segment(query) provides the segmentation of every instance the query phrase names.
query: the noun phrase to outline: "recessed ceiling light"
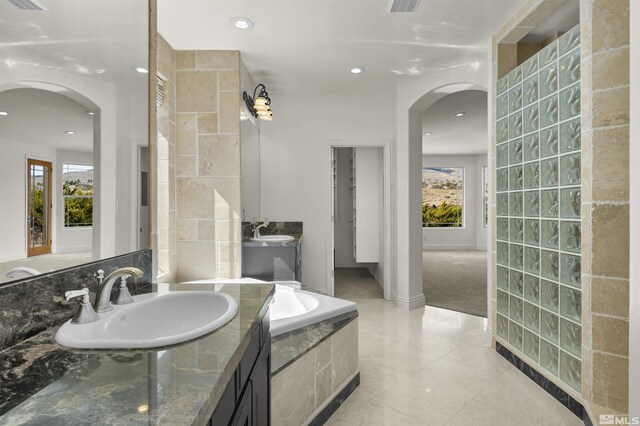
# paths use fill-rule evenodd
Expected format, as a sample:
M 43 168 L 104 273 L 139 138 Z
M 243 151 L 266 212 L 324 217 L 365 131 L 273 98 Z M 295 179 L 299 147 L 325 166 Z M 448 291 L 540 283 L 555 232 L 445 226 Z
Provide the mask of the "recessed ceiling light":
M 360 66 L 352 68 L 351 67 L 350 72 L 353 74 L 360 74 L 364 72 L 365 70 L 365 68 Z
M 74 132 L 76 131 L 68 130 L 64 132 L 67 133 L 65 134 L 72 135 L 76 133 Z
M 87 114 L 91 116 L 94 116 L 95 114 L 94 112 L 90 111 L 86 111 Z
M 244 17 L 233 17 L 235 18 L 231 18 L 230 22 L 235 28 L 243 30 L 248 30 L 254 27 L 254 23 L 251 19 Z
M 454 115 L 457 117 L 461 117 L 465 115 L 467 113 L 463 112 L 459 112 Z
M 4 111 L 0 111 L 0 116 L 7 116 L 8 114 L 8 112 Z
M 139 73 L 146 74 L 149 72 L 147 68 L 141 67 L 137 67 L 135 66 L 133 67 L 134 71 L 135 71 Z
M 432 135 L 432 132 L 427 132 L 423 135 L 428 136 Z

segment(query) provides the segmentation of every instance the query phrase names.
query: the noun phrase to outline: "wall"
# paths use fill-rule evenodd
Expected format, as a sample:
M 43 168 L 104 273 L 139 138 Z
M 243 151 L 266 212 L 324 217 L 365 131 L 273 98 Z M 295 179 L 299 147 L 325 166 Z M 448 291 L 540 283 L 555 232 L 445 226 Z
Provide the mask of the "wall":
M 260 120 L 256 118 L 249 112 L 245 102 L 241 100 L 242 115 L 240 132 L 241 134 L 241 179 L 242 211 L 243 221 L 257 221 L 261 219 L 260 208 Z M 247 92 L 251 97 L 256 85 L 241 59 L 240 66 L 240 92 Z
M 261 125 L 261 214 L 277 221 L 302 221 L 304 225 L 303 260 L 303 281 L 305 285 L 325 291 L 327 280 L 327 250 L 329 227 L 327 220 L 331 198 L 330 161 L 330 139 L 393 139 L 393 127 L 394 97 L 389 91 L 363 94 L 313 94 L 314 113 L 310 113 L 305 107 L 301 107 L 301 97 L 297 95 L 270 93 L 273 101 L 274 119 Z
M 335 217 L 334 231 L 335 267 L 363 267 L 364 265 L 357 263 L 354 258 L 353 251 L 353 194 L 350 188 L 352 182 L 350 178 L 352 174 L 350 160 L 352 156 L 352 149 L 348 148 L 338 148 L 336 151 L 336 184 Z
M 466 156 L 458 155 L 452 156 L 436 155 L 424 155 L 422 163 L 423 167 L 464 167 L 464 201 L 463 212 L 464 228 L 423 228 L 423 250 L 486 250 L 486 229 L 482 224 L 482 166 L 487 166 L 487 155 L 472 155 Z
M 188 280 L 202 278 L 234 278 L 240 276 L 241 260 L 240 132 L 240 92 L 240 57 L 238 51 L 176 51 L 176 60 L 176 232 L 177 245 L 176 272 L 178 280 Z

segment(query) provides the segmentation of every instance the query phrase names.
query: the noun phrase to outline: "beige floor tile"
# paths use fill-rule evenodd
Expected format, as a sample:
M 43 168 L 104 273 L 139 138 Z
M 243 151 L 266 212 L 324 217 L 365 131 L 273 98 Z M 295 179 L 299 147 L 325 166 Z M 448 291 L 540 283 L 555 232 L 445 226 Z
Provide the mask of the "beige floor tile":
M 454 426 L 534 426 L 540 426 L 542 425 L 528 421 L 523 415 L 499 408 L 473 400 L 467 404 L 446 424 Z M 546 423 L 545 426 L 551 423 Z
M 343 415 L 335 415 L 325 424 L 337 426 L 391 426 L 423 426 L 426 424 L 389 407 L 371 402 L 366 402 L 355 409 Z

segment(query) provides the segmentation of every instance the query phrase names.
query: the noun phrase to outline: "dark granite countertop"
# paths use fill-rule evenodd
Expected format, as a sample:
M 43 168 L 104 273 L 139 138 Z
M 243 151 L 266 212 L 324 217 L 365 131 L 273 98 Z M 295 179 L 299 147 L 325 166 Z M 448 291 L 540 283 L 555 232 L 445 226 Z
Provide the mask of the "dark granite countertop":
M 264 241 L 254 241 L 249 237 L 243 238 L 242 243 L 242 247 L 294 247 L 299 245 L 302 241 L 302 234 L 290 233 L 292 234 L 285 234 L 292 236 L 294 239 L 291 241 L 282 242 Z M 271 235 L 276 235 L 274 234 L 268 234 Z
M 182 344 L 155 350 L 137 351 L 89 351 L 73 350 L 59 346 L 53 339 L 57 328 L 49 329 L 0 353 L 0 425 L 31 424 L 64 425 L 103 424 L 157 424 L 178 425 L 205 424 L 210 417 L 249 343 L 252 333 L 256 329 L 269 306 L 268 302 L 275 287 L 271 284 L 193 284 L 187 285 L 159 284 L 153 286 L 155 290 L 219 291 L 229 294 L 238 301 L 239 309 L 234 319 L 221 328 L 205 336 Z

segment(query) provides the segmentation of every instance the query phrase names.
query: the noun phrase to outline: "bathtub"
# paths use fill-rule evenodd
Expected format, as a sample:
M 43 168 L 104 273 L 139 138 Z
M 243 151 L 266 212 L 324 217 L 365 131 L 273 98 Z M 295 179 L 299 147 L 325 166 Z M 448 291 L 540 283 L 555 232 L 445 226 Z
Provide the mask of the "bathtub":
M 357 309 L 356 303 L 299 289 L 300 283 L 292 282 L 276 282 L 275 293 L 269 309 L 270 313 L 270 324 L 271 336 L 274 337 L 351 312 Z M 250 278 L 241 278 L 239 279 L 210 279 L 186 282 L 190 284 L 214 283 L 219 284 L 267 283 L 268 282 Z

